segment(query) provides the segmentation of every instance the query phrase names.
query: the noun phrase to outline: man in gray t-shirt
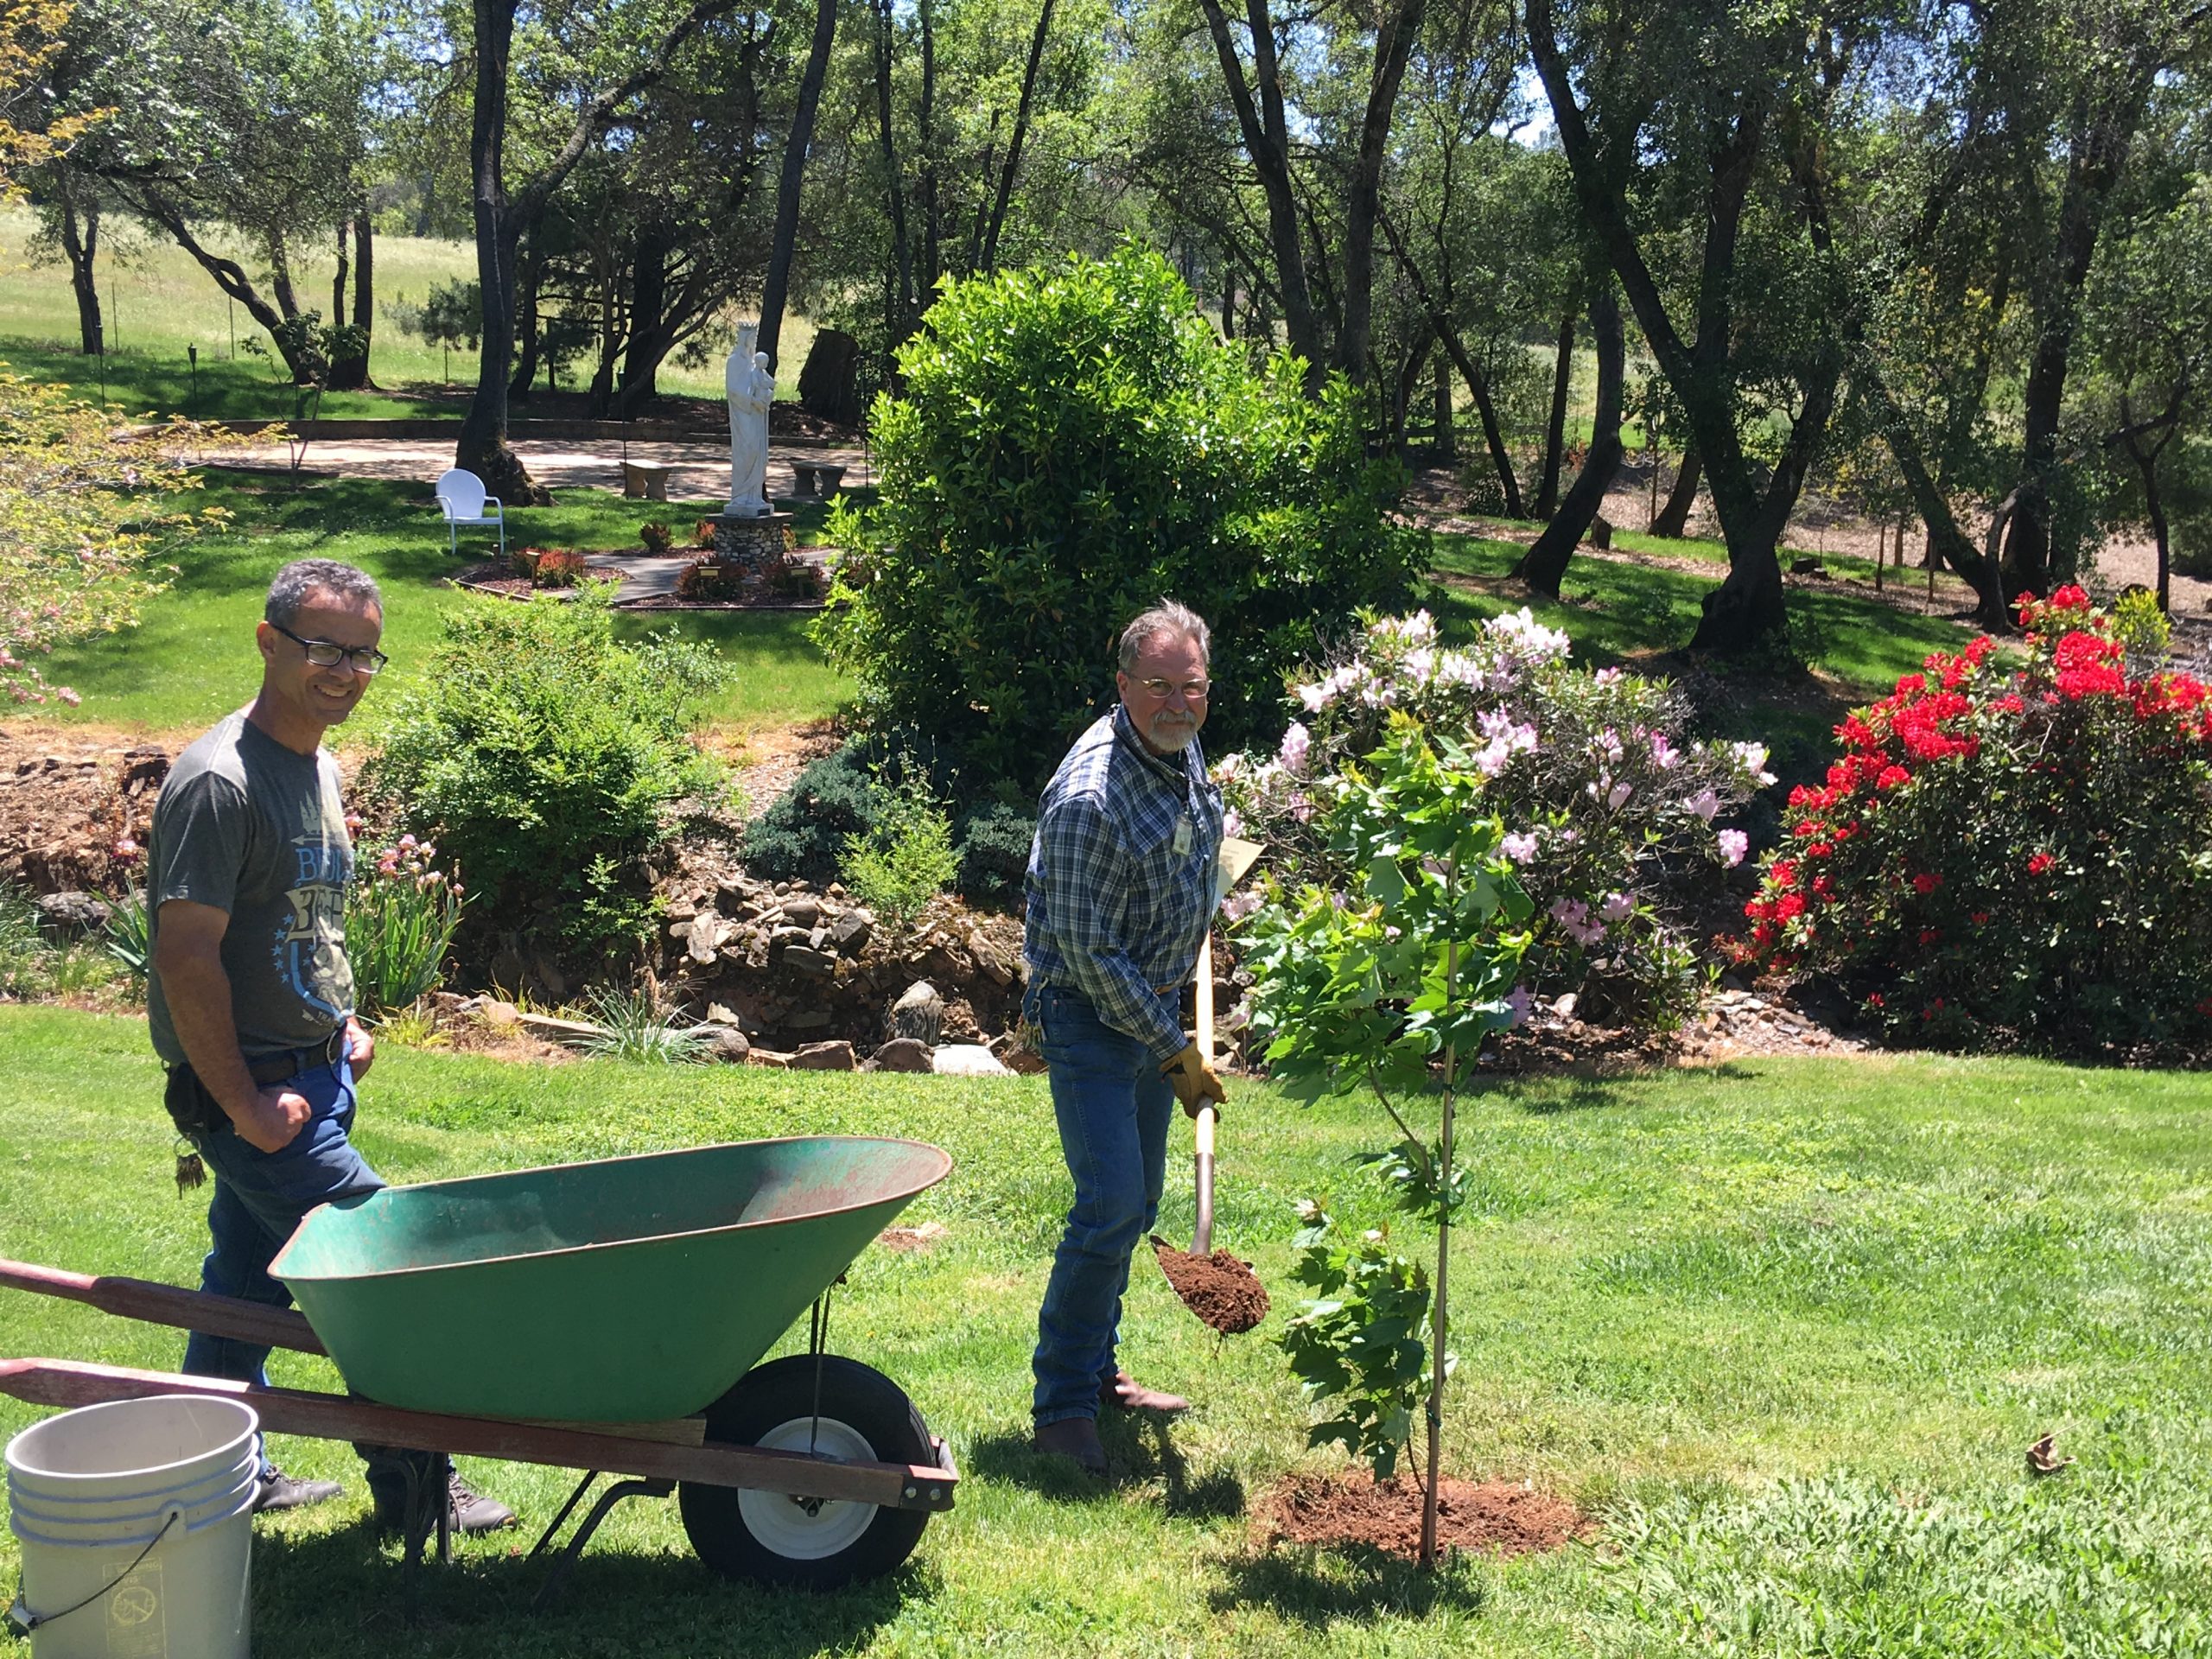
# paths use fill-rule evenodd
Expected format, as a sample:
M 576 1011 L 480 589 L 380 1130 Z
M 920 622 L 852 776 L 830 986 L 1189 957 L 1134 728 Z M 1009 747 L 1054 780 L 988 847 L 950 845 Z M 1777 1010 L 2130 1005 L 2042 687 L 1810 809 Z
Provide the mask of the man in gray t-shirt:
M 302 1219 L 317 1205 L 368 1196 L 385 1184 L 350 1143 L 358 1083 L 373 1063 L 374 1042 L 355 1017 L 342 914 L 353 861 L 334 762 L 321 744 L 326 730 L 346 719 L 384 662 L 380 594 L 366 573 L 330 560 L 288 564 L 273 582 L 257 637 L 264 671 L 256 700 L 194 742 L 175 764 L 158 797 L 149 838 L 149 1021 L 153 1045 L 169 1071 L 164 1104 L 214 1179 L 202 1290 L 283 1307 L 292 1299 L 267 1268 Z M 379 1522 L 421 1538 L 444 1498 L 452 1526 L 480 1532 L 514 1522 L 512 1510 L 467 1491 L 441 1456 L 362 1446 Z M 183 1372 L 266 1384 L 267 1346 L 194 1332 L 188 1342 Z M 295 1508 L 339 1496 L 337 1484 L 284 1476 L 264 1455 L 257 1509 Z

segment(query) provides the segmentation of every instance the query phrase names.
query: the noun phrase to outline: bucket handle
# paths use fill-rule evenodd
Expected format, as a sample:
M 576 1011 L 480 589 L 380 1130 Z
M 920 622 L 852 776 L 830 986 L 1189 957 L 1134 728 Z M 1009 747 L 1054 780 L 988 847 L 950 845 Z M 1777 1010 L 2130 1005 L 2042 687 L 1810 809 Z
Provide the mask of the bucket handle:
M 11 1632 L 26 1638 L 39 1627 L 53 1623 L 106 1597 L 131 1575 L 182 1516 L 182 1509 L 172 1505 L 158 1531 L 125 1569 L 105 1586 L 71 1606 L 54 1613 L 34 1613 L 26 1605 L 20 1592 L 7 1611 L 6 1622 Z

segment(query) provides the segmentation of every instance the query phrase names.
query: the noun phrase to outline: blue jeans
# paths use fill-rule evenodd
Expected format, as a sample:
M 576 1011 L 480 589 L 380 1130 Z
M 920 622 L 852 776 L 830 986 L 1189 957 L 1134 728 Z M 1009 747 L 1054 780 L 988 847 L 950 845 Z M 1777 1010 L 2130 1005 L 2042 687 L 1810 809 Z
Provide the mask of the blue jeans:
M 202 1266 L 201 1290 L 280 1307 L 291 1305 L 289 1290 L 267 1273 L 270 1263 L 309 1211 L 323 1203 L 370 1195 L 386 1185 L 349 1142 L 357 1103 L 350 1067 L 344 1060 L 297 1074 L 282 1085 L 308 1099 L 313 1116 L 289 1143 L 275 1154 L 264 1153 L 241 1139 L 228 1125 L 193 1138 L 214 1180 L 207 1218 L 213 1243 Z M 223 1377 L 266 1386 L 267 1345 L 194 1332 L 188 1338 L 181 1370 L 186 1374 Z M 373 1484 L 392 1455 L 377 1448 L 363 1447 Z M 262 1473 L 267 1478 L 272 1470 L 264 1451 Z
M 1119 1318 L 1133 1253 L 1154 1225 L 1163 1181 L 1173 1093 L 1145 1045 L 1103 1023 L 1089 1001 L 1065 987 L 1047 986 L 1032 989 L 1024 1012 L 1039 1031 L 1063 1153 L 1073 1180 L 1074 1194 L 1040 1313 L 1033 1412 L 1036 1426 L 1097 1414 L 1101 1389 L 1115 1378 Z

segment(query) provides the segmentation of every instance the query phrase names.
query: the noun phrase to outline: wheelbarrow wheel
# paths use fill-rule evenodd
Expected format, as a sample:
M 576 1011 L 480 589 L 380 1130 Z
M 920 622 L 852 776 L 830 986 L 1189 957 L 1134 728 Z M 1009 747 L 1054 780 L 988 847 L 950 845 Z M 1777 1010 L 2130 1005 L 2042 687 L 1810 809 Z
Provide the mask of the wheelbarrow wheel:
M 930 1514 L 851 1501 L 799 1499 L 785 1493 L 682 1482 L 677 1493 L 682 1520 L 696 1553 L 707 1566 L 727 1577 L 828 1588 L 882 1576 L 903 1563 L 918 1541 Z M 926 1426 L 906 1394 L 883 1374 L 851 1359 L 825 1355 L 820 1362 L 819 1418 L 816 1419 L 817 1363 L 811 1356 L 797 1354 L 749 1371 L 707 1411 L 707 1441 L 820 1454 L 845 1461 L 934 1462 Z

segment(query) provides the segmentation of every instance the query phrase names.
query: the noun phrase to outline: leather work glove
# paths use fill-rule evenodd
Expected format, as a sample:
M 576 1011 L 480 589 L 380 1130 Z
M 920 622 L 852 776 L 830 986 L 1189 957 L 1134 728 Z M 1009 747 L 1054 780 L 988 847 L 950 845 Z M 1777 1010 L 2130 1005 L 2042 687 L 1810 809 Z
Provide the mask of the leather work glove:
M 1217 1108 L 1225 1104 L 1225 1087 L 1217 1071 L 1202 1055 L 1196 1042 L 1188 1045 L 1160 1068 L 1188 1115 L 1195 1118 L 1205 1103 L 1211 1101 Z

